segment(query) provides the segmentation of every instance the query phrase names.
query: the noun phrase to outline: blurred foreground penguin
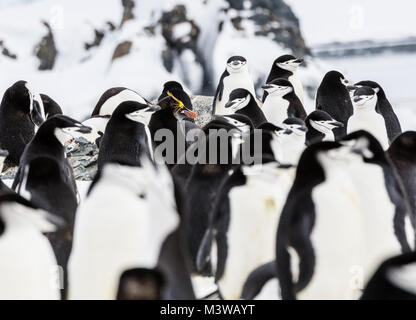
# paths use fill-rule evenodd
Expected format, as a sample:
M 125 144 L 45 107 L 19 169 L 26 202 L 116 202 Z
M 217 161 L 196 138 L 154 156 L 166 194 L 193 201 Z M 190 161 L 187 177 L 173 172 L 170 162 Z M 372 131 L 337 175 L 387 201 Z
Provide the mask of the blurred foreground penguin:
M 343 127 L 343 123 L 339 122 L 334 119 L 327 113 L 323 111 L 317 110 L 310 113 L 307 117 L 305 121 L 308 130 L 306 134 L 306 145 L 308 146 L 314 143 L 322 141 L 335 141 L 334 129 L 338 128 Z
M 245 89 L 250 92 L 253 97 L 256 97 L 253 81 L 250 76 L 247 64 L 247 60 L 243 57 L 239 56 L 231 56 L 227 62 L 226 69 L 223 73 L 218 84 L 214 98 L 213 105 L 213 114 L 217 114 L 224 115 L 232 113 L 232 110 L 224 108 L 232 91 L 236 89 Z
M 377 138 L 381 144 L 384 150 L 387 150 L 389 146 L 389 142 L 385 122 L 383 116 L 376 111 L 377 101 L 377 93 L 375 90 L 370 87 L 360 87 L 354 91 L 353 100 L 353 115 L 348 119 L 347 130 L 347 134 L 359 130 L 365 130 L 369 132 Z
M 376 111 L 382 115 L 385 121 L 385 125 L 386 127 L 389 140 L 390 143 L 399 135 L 403 132 L 402 131 L 401 126 L 399 120 L 392 107 L 382 87 L 377 83 L 373 81 L 361 81 L 355 84 L 356 87 L 367 86 L 372 88 L 377 94 L 377 100 Z
M 126 165 L 108 163 L 99 171 L 90 188 L 87 198 L 78 209 L 75 223 L 73 247 L 69 262 L 69 299 L 116 299 L 119 289 L 120 280 L 125 271 L 137 268 L 160 270 L 163 279 L 164 287 L 161 295 L 163 299 L 193 299 L 194 297 L 180 236 L 180 218 L 175 200 L 174 187 L 169 173 L 165 167 L 155 167 L 145 156 L 141 159 L 142 167 L 133 167 Z M 153 295 L 143 291 L 144 296 Z M 147 277 L 148 273 L 143 273 L 143 277 Z M 143 290 L 148 286 L 142 286 Z
M 43 234 L 56 231 L 58 226 L 62 225 L 62 220 L 40 209 L 32 203 L 15 193 L 1 193 L 0 198 L 0 255 L 2 262 L 0 266 L 0 298 L 4 300 L 25 299 L 56 300 L 60 299 L 59 269 L 51 246 L 48 240 Z
M 335 139 L 337 140 L 346 134 L 348 120 L 353 113 L 353 108 L 349 92 L 347 88 L 349 84 L 348 80 L 338 71 L 329 71 L 324 77 L 318 89 L 316 97 L 316 110 L 321 110 L 326 112 L 333 118 L 343 124 L 343 127 L 334 128 Z
M 1 150 L 0 148 L 0 172 L 2 172 L 3 166 L 7 156 L 9 154 L 7 150 Z M 0 178 L 0 191 L 2 192 L 7 191 L 11 191 L 11 190 Z
M 0 105 L 0 148 L 8 150 L 9 154 L 5 163 L 5 169 L 12 166 L 18 166 L 20 159 L 25 147 L 33 137 L 36 131 L 45 119 L 45 112 L 42 100 L 39 94 L 32 89 L 26 81 L 18 81 L 6 90 Z
M 268 121 L 278 126 L 281 126 L 284 120 L 289 117 L 296 117 L 305 120 L 307 114 L 303 107 L 302 103 L 296 95 L 292 84 L 288 80 L 282 79 L 275 79 L 275 80 L 267 84 L 262 87 L 265 91 L 269 93 L 266 98 L 262 107 L 262 109 Z
M 298 97 L 302 104 L 304 103 L 304 96 L 303 87 L 301 82 L 297 76 L 297 70 L 299 66 L 303 63 L 303 59 L 298 59 L 291 55 L 282 55 L 274 61 L 272 67 L 266 81 L 267 85 L 268 84 L 279 78 L 285 79 L 291 82 L 295 93 L 297 97 Z M 265 102 L 269 92 L 265 90 L 262 101 Z

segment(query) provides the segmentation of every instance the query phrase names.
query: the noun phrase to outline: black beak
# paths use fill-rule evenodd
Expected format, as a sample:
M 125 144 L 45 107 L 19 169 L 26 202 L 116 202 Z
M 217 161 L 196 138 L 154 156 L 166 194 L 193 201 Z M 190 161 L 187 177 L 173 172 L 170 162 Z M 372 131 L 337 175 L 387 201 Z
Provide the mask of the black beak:
M 294 61 L 295 63 L 302 64 L 304 61 L 304 59 L 298 59 Z
M 353 85 L 348 85 L 346 86 L 347 90 L 351 91 L 355 91 L 358 87 Z
M 269 84 L 264 84 L 263 86 L 262 84 L 262 89 L 264 89 L 264 90 L 273 88 L 273 86 Z
M 307 132 L 307 130 L 308 130 L 306 126 L 303 126 L 297 129 L 303 132 Z
M 283 133 L 287 135 L 291 134 L 292 132 L 293 131 L 289 129 L 285 129 Z
M 362 100 L 364 100 L 358 96 L 354 96 L 353 99 L 354 102 L 358 102 Z
M 91 127 L 85 126 L 83 125 L 76 130 L 76 131 L 84 134 L 91 133 L 92 129 Z
M 37 101 L 33 101 L 33 108 L 30 114 L 31 120 L 36 126 L 40 126 L 44 121 L 43 117 L 41 112 L 39 103 Z
M 330 121 L 329 124 L 337 127 L 344 127 L 344 124 L 340 122 L 333 120 L 334 121 Z
M 151 105 L 147 108 L 146 108 L 145 112 L 155 112 L 161 110 L 161 106 L 159 105 Z M 162 100 L 166 99 L 167 98 L 163 98 Z
M 234 102 L 232 101 L 228 101 L 225 105 L 224 107 L 227 108 L 229 108 L 234 105 Z

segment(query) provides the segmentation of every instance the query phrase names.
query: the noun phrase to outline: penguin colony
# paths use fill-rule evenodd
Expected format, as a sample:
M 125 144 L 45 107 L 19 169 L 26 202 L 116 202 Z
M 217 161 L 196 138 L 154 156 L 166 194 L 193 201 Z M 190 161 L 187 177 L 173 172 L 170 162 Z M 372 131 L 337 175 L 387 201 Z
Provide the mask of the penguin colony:
M 214 96 L 211 120 L 200 129 L 193 121 L 196 117 L 191 100 L 180 83 L 173 81 L 165 83 L 155 104 L 127 87 L 111 88 L 103 93 L 87 120 L 80 122 L 64 115 L 60 106 L 52 98 L 37 92 L 26 81 L 18 81 L 5 91 L 0 107 L 0 165 L 3 171 L 18 167 L 12 186 L 0 183 L 0 299 L 355 299 L 416 299 L 416 255 L 415 251 L 416 209 L 416 131 L 402 132 L 399 121 L 381 86 L 374 81 L 361 81 L 352 85 L 340 72 L 330 71 L 324 77 L 316 93 L 316 109 L 308 115 L 304 109 L 304 92 L 297 70 L 304 60 L 285 54 L 274 61 L 265 84 L 262 98 L 258 99 L 245 57 L 229 57 Z M 66 146 L 80 136 L 99 146 L 98 170 L 85 198 L 81 202 L 72 170 L 66 156 Z M 165 142 L 158 137 L 162 129 L 172 133 L 173 141 L 166 149 L 173 161 L 157 162 L 157 151 Z M 254 161 L 249 163 L 232 161 L 248 146 Z M 215 129 L 230 133 L 219 144 Z M 218 143 L 206 153 L 199 152 L 198 146 L 207 146 Z M 190 162 L 188 154 L 197 155 L 206 161 Z M 212 291 L 200 290 L 203 283 L 213 283 Z

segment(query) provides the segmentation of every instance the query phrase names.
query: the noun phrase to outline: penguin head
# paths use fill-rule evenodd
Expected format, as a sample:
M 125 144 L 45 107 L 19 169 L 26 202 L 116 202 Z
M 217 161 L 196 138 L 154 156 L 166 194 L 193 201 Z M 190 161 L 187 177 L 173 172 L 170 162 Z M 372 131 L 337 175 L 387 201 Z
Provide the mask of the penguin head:
M 193 110 L 193 106 L 190 98 L 186 92 L 182 89 L 178 88 L 174 88 L 167 91 L 165 97 L 159 100 L 158 104 L 165 110 L 170 109 L 173 114 L 178 120 L 182 120 L 186 118 L 194 119 L 197 118 L 197 114 Z
M 24 81 L 18 81 L 6 90 L 5 97 L 11 102 L 22 112 L 30 115 L 31 120 L 35 126 L 40 126 L 46 118 L 45 113 L 43 102 L 40 95 L 34 90 L 28 82 Z
M 250 131 L 254 129 L 254 126 L 250 118 L 242 114 L 230 114 L 232 115 L 227 115 L 223 116 L 224 119 L 231 125 L 232 125 L 239 130 L 244 134 L 248 134 Z
M 244 57 L 240 56 L 232 56 L 227 60 L 227 64 L 226 68 L 229 73 L 238 73 L 242 72 L 247 71 L 248 67 L 247 66 L 247 61 Z
M 53 116 L 49 118 L 43 123 L 39 129 L 38 134 L 40 135 L 46 133 L 52 132 L 62 145 L 64 145 L 69 141 L 75 138 L 75 135 L 91 133 L 92 128 L 84 125 L 82 123 L 67 116 L 58 114 Z
M 359 155 L 366 162 L 385 162 L 385 154 L 383 148 L 380 143 L 372 134 L 367 131 L 363 130 L 359 130 L 349 134 L 342 138 L 339 142 L 351 150 L 352 154 Z
M 357 88 L 354 92 L 353 99 L 353 106 L 358 109 L 363 109 L 368 108 L 375 109 L 378 100 L 377 95 L 376 89 L 366 86 L 365 86 Z
M 288 80 L 278 78 L 280 79 L 276 79 L 271 82 L 264 85 L 262 87 L 269 95 L 274 96 L 278 96 L 282 97 L 294 91 L 293 85 Z
M 0 149 L 0 172 L 2 172 L 5 159 L 6 159 L 9 154 L 10 153 L 6 150 Z
M 163 91 L 167 92 L 168 91 L 175 89 L 183 90 L 183 87 L 179 82 L 175 81 L 167 81 L 169 82 L 165 82 L 163 86 Z
M 248 90 L 240 88 L 232 91 L 229 96 L 229 101 L 225 104 L 224 108 L 229 108 L 234 112 L 235 112 L 245 107 L 250 103 L 253 98 L 251 93 Z
M 147 123 L 146 119 L 147 119 L 155 112 L 161 109 L 161 107 L 157 105 L 150 105 L 144 104 L 134 101 L 125 101 L 120 104 L 114 111 L 110 119 L 112 118 L 117 119 L 128 119 L 134 122 L 145 124 Z
M 291 130 L 294 135 L 298 137 L 305 137 L 306 133 L 308 130 L 304 121 L 298 118 L 294 117 L 290 117 L 290 118 L 285 119 L 282 124 L 282 127 L 285 129 Z
M 366 81 L 361 81 L 355 84 L 355 88 L 363 87 L 364 86 L 370 87 L 376 92 L 379 99 L 384 98 L 386 97 L 385 93 L 381 86 L 376 82 L 368 80 L 364 80 Z
M 295 57 L 291 55 L 282 55 L 274 61 L 274 65 L 275 65 L 280 68 L 291 72 L 294 73 L 303 62 L 305 60 L 301 59 L 298 59 Z
M 305 121 L 308 128 L 308 130 L 316 130 L 326 135 L 330 134 L 333 129 L 343 127 L 343 123 L 337 121 L 330 116 L 327 112 L 321 110 L 318 110 L 314 111 L 308 115 Z
M 259 125 L 256 129 L 261 130 L 262 144 L 262 155 L 256 155 L 254 156 L 261 157 L 261 163 L 266 163 L 270 161 L 279 161 L 280 154 L 282 145 L 286 142 L 289 136 L 293 134 L 291 130 L 286 128 L 280 127 L 268 122 Z M 249 146 L 251 147 L 251 152 L 254 154 L 254 147 Z M 252 137 L 251 142 L 256 141 Z M 287 165 L 282 163 L 281 163 L 281 165 Z M 252 134 L 256 134 L 255 132 Z
M 346 90 L 355 89 L 355 86 L 351 86 L 348 79 L 346 79 L 344 75 L 342 73 L 333 70 L 326 73 L 321 83 L 321 87 L 323 86 L 329 88 L 327 89 L 331 90 L 339 88 L 346 89 Z

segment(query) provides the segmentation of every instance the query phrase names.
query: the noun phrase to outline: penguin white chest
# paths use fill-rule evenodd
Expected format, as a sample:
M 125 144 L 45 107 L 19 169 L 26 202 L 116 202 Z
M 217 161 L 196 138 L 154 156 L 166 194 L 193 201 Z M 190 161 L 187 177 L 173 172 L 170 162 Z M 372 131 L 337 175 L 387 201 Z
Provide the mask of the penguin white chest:
M 384 119 L 381 115 L 374 111 L 362 110 L 364 111 L 355 109 L 353 115 L 349 118 L 347 126 L 347 133 L 349 133 L 360 130 L 365 130 L 369 132 L 377 138 L 381 144 L 384 150 L 387 150 L 389 146 L 389 142 L 386 128 Z
M 262 107 L 262 110 L 266 117 L 268 121 L 272 123 L 277 126 L 281 126 L 284 120 L 288 118 L 288 108 L 290 104 L 289 101 L 279 96 L 268 95 Z
M 300 80 L 297 76 L 296 74 L 293 75 L 288 78 L 288 79 L 291 83 L 293 85 L 296 96 L 298 97 L 302 104 L 303 106 L 304 102 L 304 93 L 303 86 Z

